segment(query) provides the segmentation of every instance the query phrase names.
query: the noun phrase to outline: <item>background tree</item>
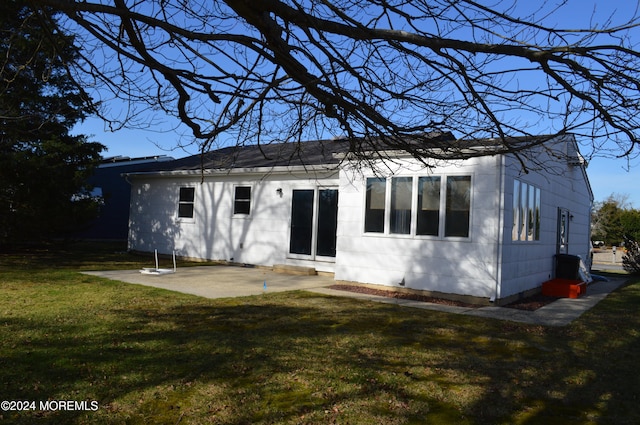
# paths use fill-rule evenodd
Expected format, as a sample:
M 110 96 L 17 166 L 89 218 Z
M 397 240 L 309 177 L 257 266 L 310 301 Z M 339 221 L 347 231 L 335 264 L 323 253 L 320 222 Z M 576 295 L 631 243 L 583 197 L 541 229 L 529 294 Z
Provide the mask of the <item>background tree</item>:
M 623 17 L 594 15 L 581 28 L 565 27 L 556 18 L 562 12 L 571 17 L 584 3 L 493 1 L 490 6 L 471 0 L 360 1 L 344 0 L 227 0 L 174 2 L 161 0 L 100 2 L 96 1 L 30 0 L 33 7 L 41 11 L 49 7 L 66 14 L 65 27 L 80 37 L 84 61 L 76 63 L 78 76 L 104 100 L 119 98 L 131 103 L 125 114 L 103 110 L 103 116 L 116 125 L 149 126 L 148 109 L 178 116 L 197 139 L 203 152 L 219 144 L 263 143 L 340 136 L 350 141 L 352 153 L 365 157 L 380 146 L 408 152 L 418 158 L 461 158 L 507 152 L 520 155 L 526 147 L 546 140 L 529 137 L 542 131 L 552 135 L 572 132 L 589 145 L 589 154 L 637 156 L 640 115 L 640 55 L 631 34 L 640 24 L 638 8 L 622 8 Z M 453 132 L 459 139 L 494 137 L 488 147 L 471 149 L 464 143 L 427 137 L 434 132 Z
M 609 198 L 595 208 L 592 220 L 592 238 L 595 240 L 601 240 L 605 242 L 605 245 L 620 245 L 620 243 L 623 239 L 623 232 L 621 224 L 621 209 L 616 201 L 611 198 Z
M 622 229 L 625 237 L 635 241 L 640 241 L 640 211 L 635 209 L 626 209 L 622 211 L 620 219 Z
M 628 196 L 619 194 L 612 194 L 604 201 L 597 203 L 592 214 L 592 240 L 603 240 L 607 246 L 613 245 L 620 246 L 626 237 L 632 240 L 640 241 L 640 211 L 632 208 L 628 201 Z
M 73 126 L 86 116 L 87 97 L 75 84 L 68 71 L 68 65 L 78 59 L 73 38 L 62 33 L 55 25 L 51 11 L 46 12 L 46 20 L 22 1 L 5 0 L 0 6 L 0 241 L 34 238 L 57 234 L 82 222 L 90 214 L 94 204 L 86 194 L 86 179 L 103 148 L 99 143 L 87 143 L 85 136 L 71 136 L 69 132 Z

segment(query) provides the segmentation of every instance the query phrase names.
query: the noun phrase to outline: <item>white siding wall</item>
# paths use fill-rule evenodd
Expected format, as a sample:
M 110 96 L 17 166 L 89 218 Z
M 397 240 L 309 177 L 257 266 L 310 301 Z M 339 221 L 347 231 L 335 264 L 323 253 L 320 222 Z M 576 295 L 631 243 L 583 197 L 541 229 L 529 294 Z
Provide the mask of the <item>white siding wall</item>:
M 405 287 L 409 288 L 483 297 L 490 297 L 495 293 L 497 262 L 497 248 L 499 221 L 499 157 L 488 157 L 468 161 L 463 164 L 437 167 L 428 171 L 414 165 L 397 172 L 395 176 L 458 175 L 472 175 L 470 239 L 463 239 L 371 234 L 364 234 L 364 217 L 366 176 L 360 176 L 346 171 L 341 173 L 336 269 L 334 278 L 341 280 L 397 286 L 404 280 Z
M 566 158 L 555 158 L 540 152 L 538 159 L 547 158 L 539 162 L 548 165 L 543 171 L 530 170 L 527 174 L 523 172 L 519 161 L 513 158 L 507 158 L 505 189 L 505 203 L 506 209 L 504 235 L 504 245 L 502 257 L 502 282 L 500 296 L 502 298 L 538 287 L 545 281 L 553 277 L 557 238 L 558 208 L 566 208 L 573 217 L 569 224 L 569 239 L 568 254 L 581 256 L 585 260 L 589 260 L 589 252 L 591 197 L 590 189 L 580 166 L 568 166 Z M 513 203 L 513 182 L 516 178 L 541 189 L 541 221 L 539 241 L 512 241 Z
M 288 259 L 291 194 L 294 188 L 306 189 L 318 187 L 320 180 L 323 185 L 338 185 L 338 179 L 319 175 L 301 177 L 293 175 L 257 176 L 246 175 L 208 176 L 201 185 L 199 175 L 188 178 L 178 177 L 147 178 L 139 176 L 133 178 L 130 223 L 129 248 L 142 251 L 152 251 L 157 248 L 160 253 L 171 253 L 175 248 L 177 255 L 204 259 L 232 261 L 242 263 L 269 266 L 282 263 L 301 264 L 305 262 Z M 179 187 L 195 186 L 194 219 L 178 218 L 177 213 Z M 251 213 L 247 216 L 233 214 L 233 199 L 235 186 L 252 186 Z M 332 270 L 333 263 L 325 266 Z M 276 191 L 282 188 L 282 196 Z
M 346 170 L 331 174 L 246 174 L 236 173 L 207 176 L 201 185 L 199 174 L 193 176 L 133 177 L 129 244 L 131 249 L 169 254 L 173 249 L 182 256 L 270 266 L 279 263 L 306 265 L 325 271 L 335 271 L 336 280 L 369 283 L 410 288 L 490 298 L 502 298 L 538 287 L 553 274 L 558 207 L 567 208 L 574 217 L 570 223 L 569 253 L 588 258 L 591 194 L 581 167 L 558 163 L 548 171 L 523 173 L 519 160 L 507 157 L 486 157 L 429 169 L 408 160 L 398 163 L 389 176 L 468 175 L 472 177 L 470 238 L 454 238 L 364 233 L 366 175 Z M 312 189 L 320 186 L 339 187 L 337 251 L 335 264 L 292 259 L 288 254 L 292 189 Z M 541 213 L 540 240 L 528 242 L 512 241 L 513 178 L 541 188 Z M 251 212 L 249 216 L 233 216 L 233 189 L 239 185 L 252 187 Z M 177 214 L 179 187 L 195 187 L 194 219 L 178 219 Z

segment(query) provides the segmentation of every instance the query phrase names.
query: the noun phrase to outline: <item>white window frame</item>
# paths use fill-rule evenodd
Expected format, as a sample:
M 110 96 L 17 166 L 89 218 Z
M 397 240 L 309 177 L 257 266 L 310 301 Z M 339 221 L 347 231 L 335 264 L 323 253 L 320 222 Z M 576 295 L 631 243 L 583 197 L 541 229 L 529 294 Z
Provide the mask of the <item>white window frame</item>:
M 254 205 L 254 189 L 252 185 L 246 184 L 238 184 L 233 186 L 232 201 L 232 213 L 233 217 L 240 218 L 247 218 L 252 216 Z M 237 200 L 236 197 L 238 188 L 249 188 L 249 196 L 248 200 L 241 199 L 242 202 L 247 202 L 249 206 L 249 212 L 247 213 L 240 212 L 236 212 L 236 204 Z
M 196 198 L 196 190 L 195 186 L 187 185 L 182 185 L 178 187 L 178 207 L 176 211 L 177 219 L 184 222 L 191 222 L 195 220 L 196 210 L 195 212 Z M 181 200 L 181 193 L 183 189 L 191 189 L 193 192 L 193 199 L 190 201 L 185 201 Z M 180 209 L 181 205 L 191 205 L 191 216 L 180 216 Z
M 425 176 L 421 175 L 416 177 L 415 188 L 415 193 L 416 192 L 414 208 L 415 222 L 415 229 L 413 233 L 418 238 L 439 238 L 443 233 L 443 229 L 442 225 L 443 221 L 445 205 L 443 198 L 443 181 L 446 181 L 443 175 L 433 175 Z M 420 194 L 419 191 L 420 187 L 419 182 L 422 177 L 433 178 L 438 178 L 439 183 L 438 204 L 438 227 L 435 235 L 425 234 L 418 234 L 418 209 L 420 208 L 419 199 Z
M 363 236 L 382 237 L 421 239 L 446 240 L 449 241 L 470 241 L 472 238 L 473 229 L 472 225 L 473 221 L 473 205 L 475 177 L 473 173 L 453 173 L 449 174 L 426 174 L 390 176 L 385 178 L 385 196 L 384 223 L 382 232 L 365 232 L 365 223 L 367 211 L 366 205 L 367 189 L 367 180 L 371 178 L 374 179 L 380 177 L 372 176 L 365 177 L 364 182 L 362 218 L 362 225 L 361 229 Z M 470 177 L 469 220 L 469 229 L 468 236 L 445 236 L 447 181 L 451 177 Z M 417 234 L 418 201 L 419 177 L 440 177 L 439 214 L 438 235 L 423 235 Z M 391 209 L 392 179 L 401 177 L 412 177 L 411 220 L 410 230 L 409 234 L 395 233 L 391 233 Z
M 512 197 L 512 237 L 511 239 L 513 243 L 539 243 L 541 232 L 541 216 L 542 190 L 537 186 L 514 177 Z M 517 194 L 515 189 L 517 184 L 518 187 Z M 532 217 L 531 222 L 528 217 Z
M 388 194 L 389 190 L 388 186 L 389 184 L 388 179 L 384 178 L 384 188 L 385 186 L 384 194 L 385 198 L 384 201 L 383 224 L 382 228 L 382 232 L 366 231 L 367 204 L 368 184 L 368 179 L 382 179 L 379 177 L 371 176 L 364 179 L 363 207 L 362 225 L 362 229 L 365 234 L 378 235 L 384 235 L 389 227 L 388 220 L 388 212 L 390 208 L 390 202 Z M 376 208 L 377 211 L 380 208 Z
M 441 232 L 442 238 L 448 240 L 465 240 L 470 239 L 472 230 L 472 200 L 474 177 L 470 174 L 454 174 L 445 176 L 443 188 L 441 186 Z M 449 185 L 449 178 L 454 178 L 457 177 L 469 177 L 469 198 L 468 225 L 467 236 L 452 235 L 448 236 L 446 235 L 447 207 L 446 202 L 447 192 Z

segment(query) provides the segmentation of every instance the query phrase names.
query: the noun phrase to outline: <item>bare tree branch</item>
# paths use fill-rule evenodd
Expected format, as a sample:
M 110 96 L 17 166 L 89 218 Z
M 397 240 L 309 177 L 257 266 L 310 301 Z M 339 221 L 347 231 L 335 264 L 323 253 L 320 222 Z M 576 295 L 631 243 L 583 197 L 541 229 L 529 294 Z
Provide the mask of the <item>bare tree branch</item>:
M 34 9 L 64 15 L 65 28 L 83 40 L 84 61 L 76 64 L 77 78 L 104 104 L 103 117 L 130 125 L 137 125 L 147 112 L 156 110 L 178 117 L 189 128 L 203 152 L 231 139 L 237 145 L 341 136 L 351 141 L 353 152 L 361 154 L 382 148 L 404 150 L 418 159 L 434 155 L 433 147 L 454 159 L 488 154 L 485 149 L 472 153 L 455 143 L 444 146 L 442 140 L 427 137 L 435 132 L 452 132 L 461 139 L 495 137 L 496 145 L 490 154 L 521 152 L 524 140 L 540 144 L 540 139 L 528 137 L 541 132 L 552 135 L 573 132 L 588 146 L 589 155 L 637 157 L 640 122 L 640 55 L 632 36 L 640 31 L 640 16 L 637 9 L 623 19 L 616 16 L 593 17 L 584 28 L 553 24 L 552 18 L 572 6 L 567 0 L 556 5 L 544 1 L 534 9 L 509 1 L 488 6 L 471 0 L 362 1 L 336 0 L 198 0 L 183 2 L 115 0 L 112 5 L 99 1 L 29 0 Z M 107 101 L 111 96 L 132 103 L 125 116 L 110 116 Z

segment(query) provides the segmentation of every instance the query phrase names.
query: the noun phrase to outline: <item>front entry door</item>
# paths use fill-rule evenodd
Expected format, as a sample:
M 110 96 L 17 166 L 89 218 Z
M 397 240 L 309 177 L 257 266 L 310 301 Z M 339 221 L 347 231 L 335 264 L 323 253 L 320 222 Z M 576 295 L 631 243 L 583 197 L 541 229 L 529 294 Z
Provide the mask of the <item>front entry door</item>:
M 302 190 L 293 190 L 292 197 L 290 240 L 290 255 L 297 258 L 315 259 L 319 257 L 324 257 L 328 260 L 335 258 L 336 252 L 337 211 L 338 205 L 338 189 L 304 189 Z

